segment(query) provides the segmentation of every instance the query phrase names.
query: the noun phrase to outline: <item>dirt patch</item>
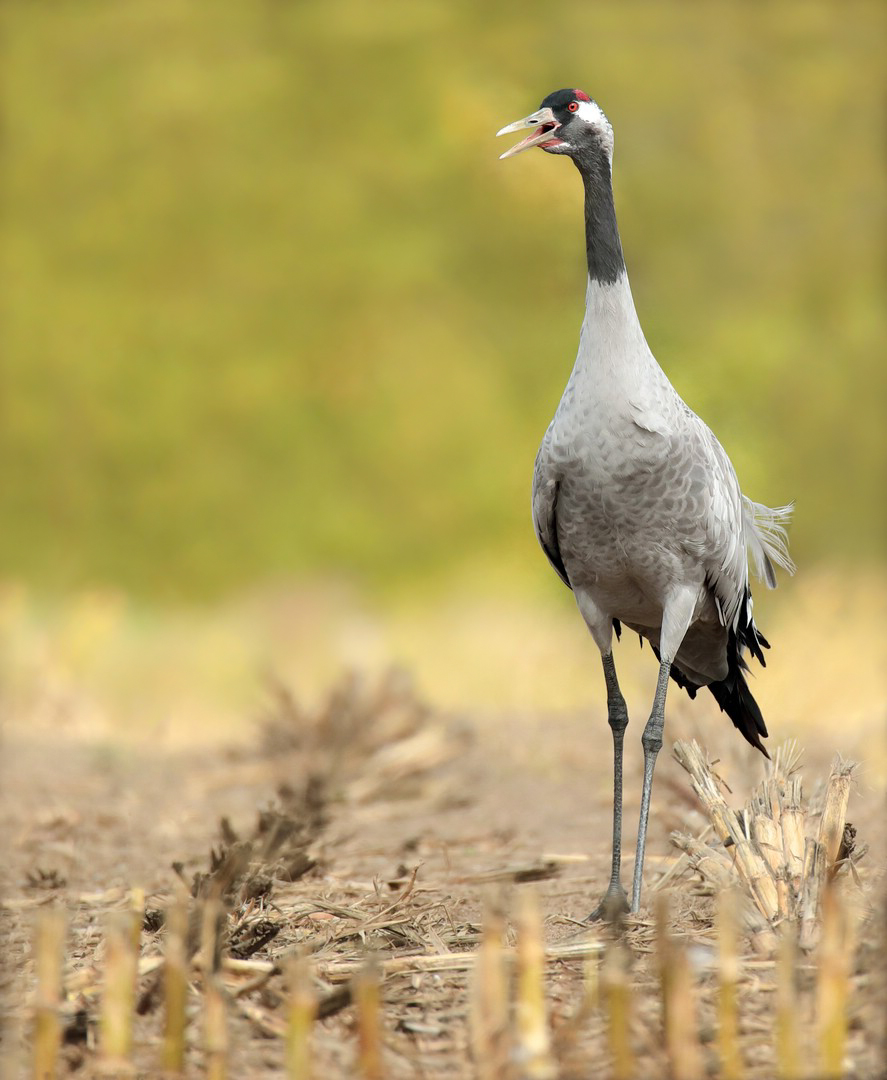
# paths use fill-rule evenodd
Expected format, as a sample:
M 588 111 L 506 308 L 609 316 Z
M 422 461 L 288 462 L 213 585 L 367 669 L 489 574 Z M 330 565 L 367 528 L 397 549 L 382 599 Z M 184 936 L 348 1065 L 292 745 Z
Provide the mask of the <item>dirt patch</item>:
M 66 1017 L 66 1063 L 84 1076 L 96 1068 L 96 1021 L 108 914 L 126 905 L 132 886 L 146 889 L 146 916 L 141 939 L 142 959 L 162 956 L 165 906 L 183 882 L 195 906 L 210 893 L 221 897 L 223 952 L 242 965 L 228 971 L 231 1076 L 263 1076 L 283 1069 L 287 960 L 297 950 L 311 956 L 321 1014 L 313 1036 L 319 1077 L 355 1075 L 356 1035 L 351 981 L 368 954 L 381 961 L 385 1062 L 388 1076 L 470 1076 L 470 985 L 487 899 L 493 893 L 507 906 L 521 890 L 535 890 L 543 913 L 545 945 L 564 949 L 546 968 L 546 991 L 561 1076 L 587 1076 L 588 1060 L 607 1061 L 604 1018 L 594 1010 L 579 1023 L 587 957 L 569 955 L 569 944 L 588 938 L 584 918 L 597 902 L 609 872 L 610 739 L 604 716 L 444 717 L 417 698 L 408 681 L 395 675 L 378 682 L 344 679 L 317 710 L 304 711 L 284 686 L 273 686 L 252 747 L 172 755 L 138 743 L 90 745 L 18 735 L 6 738 L 0 827 L 7 842 L 3 861 L 4 1053 L 27 1052 L 29 1003 L 34 977 L 31 944 L 35 912 L 49 903 L 63 906 L 68 916 L 67 976 L 72 987 Z M 683 771 L 663 753 L 657 771 L 648 854 L 648 884 L 674 866 L 679 854 L 668 840 L 671 830 L 699 834 L 707 822 Z M 697 875 L 684 872 L 671 881 L 673 918 L 681 936 L 696 949 L 703 1047 L 714 1056 L 713 982 L 704 961 L 715 947 L 712 897 Z M 624 927 L 631 980 L 641 995 L 632 1038 L 649 1075 L 664 1075 L 655 1007 L 652 921 L 647 910 Z M 759 971 L 741 982 L 740 999 L 749 1076 L 772 1076 L 771 1006 L 774 978 Z M 885 840 L 880 797 L 855 795 L 849 816 L 871 852 L 859 870 L 863 907 L 877 900 Z M 142 1076 L 156 1075 L 162 1018 L 156 971 L 140 979 L 135 1055 Z M 761 768 L 726 725 L 711 729 L 710 750 L 741 804 Z M 859 990 L 848 1046 L 858 1076 L 879 1075 L 872 1012 L 878 1001 Z M 629 849 L 638 808 L 640 753 L 629 749 L 625 836 Z M 882 947 L 868 934 L 857 956 L 857 987 L 874 986 L 870 974 L 883 962 Z M 195 1068 L 202 1060 L 199 989 L 191 987 L 188 1054 Z M 832 746 L 808 746 L 807 775 L 825 777 Z M 410 965 L 414 957 L 439 957 L 434 966 Z M 679 710 L 671 735 L 685 735 Z M 813 1009 L 813 988 L 807 985 L 804 1010 Z M 746 941 L 744 959 L 761 963 Z

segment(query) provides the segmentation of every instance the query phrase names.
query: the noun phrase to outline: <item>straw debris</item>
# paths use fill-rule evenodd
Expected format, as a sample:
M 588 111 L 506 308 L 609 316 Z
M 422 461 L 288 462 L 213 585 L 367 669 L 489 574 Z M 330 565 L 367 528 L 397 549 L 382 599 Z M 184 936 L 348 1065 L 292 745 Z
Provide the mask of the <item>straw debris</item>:
M 715 893 L 732 884 L 740 885 L 749 903 L 742 904 L 742 916 L 747 929 L 762 936 L 761 945 L 776 946 L 770 930 L 786 919 L 799 923 L 801 944 L 809 947 L 815 935 L 821 898 L 826 885 L 852 860 L 858 860 L 860 853 L 853 854 L 854 829 L 845 819 L 855 764 L 836 758 L 826 785 L 824 803 L 818 819 L 804 799 L 799 769 L 800 751 L 793 741 L 778 748 L 762 783 L 753 791 L 744 808 L 737 812 L 727 804 L 719 777 L 696 741 L 675 743 L 674 756 L 691 777 L 692 786 L 706 810 L 720 844 L 703 843 L 678 832 L 672 835 L 673 842 L 688 856 L 689 863 Z

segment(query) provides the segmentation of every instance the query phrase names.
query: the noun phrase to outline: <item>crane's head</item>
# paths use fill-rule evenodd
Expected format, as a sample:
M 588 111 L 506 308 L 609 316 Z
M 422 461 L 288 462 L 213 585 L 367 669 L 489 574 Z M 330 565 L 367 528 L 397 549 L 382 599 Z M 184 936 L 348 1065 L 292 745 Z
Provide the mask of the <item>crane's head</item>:
M 530 134 L 499 156 L 506 158 L 536 146 L 550 153 L 569 155 L 581 168 L 584 161 L 604 156 L 611 162 L 614 142 L 612 128 L 600 106 L 579 89 L 561 89 L 545 97 L 538 110 L 525 118 L 503 127 L 496 135 L 501 135 L 529 128 L 534 129 Z

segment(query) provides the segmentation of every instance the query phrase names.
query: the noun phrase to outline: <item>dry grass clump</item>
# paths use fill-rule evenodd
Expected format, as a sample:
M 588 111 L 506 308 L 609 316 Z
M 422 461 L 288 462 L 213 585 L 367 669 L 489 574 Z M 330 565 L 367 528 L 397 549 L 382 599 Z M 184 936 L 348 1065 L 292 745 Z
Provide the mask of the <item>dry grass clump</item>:
M 464 748 L 468 732 L 430 708 L 416 693 L 412 679 L 404 672 L 393 668 L 375 680 L 351 672 L 340 680 L 319 708 L 309 710 L 300 704 L 287 686 L 274 680 L 270 682 L 271 703 L 263 719 L 263 750 L 268 756 L 295 755 L 307 770 L 303 785 L 324 791 L 325 797 L 358 804 L 381 798 L 389 799 L 406 798 L 425 792 L 429 774 Z
M 739 812 L 730 808 L 724 795 L 724 784 L 696 741 L 675 743 L 674 756 L 691 777 L 692 784 L 709 817 L 718 843 L 706 843 L 681 832 L 674 832 L 671 839 L 714 893 L 735 884 L 744 895 L 743 913 L 747 926 L 762 936 L 762 943 L 772 947 L 772 929 L 787 920 L 797 923 L 802 945 L 811 945 L 817 930 L 817 919 L 827 886 L 847 869 L 855 876 L 855 864 L 866 852 L 855 848 L 855 829 L 846 819 L 849 793 L 856 765 L 836 757 L 821 800 L 805 800 L 799 772 L 800 750 L 794 741 L 779 746 L 764 778 Z

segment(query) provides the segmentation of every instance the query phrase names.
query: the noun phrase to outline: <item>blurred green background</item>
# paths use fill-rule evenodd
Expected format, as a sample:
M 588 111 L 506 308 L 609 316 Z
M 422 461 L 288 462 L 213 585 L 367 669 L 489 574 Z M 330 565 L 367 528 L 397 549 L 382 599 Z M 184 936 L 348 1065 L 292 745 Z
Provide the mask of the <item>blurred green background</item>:
M 479 567 L 519 588 L 557 587 L 531 536 L 528 493 L 534 453 L 573 363 L 584 293 L 581 187 L 571 165 L 538 152 L 500 164 L 494 132 L 562 85 L 578 85 L 598 99 L 616 127 L 616 205 L 637 306 L 653 350 L 684 397 L 716 430 L 754 499 L 798 504 L 791 542 L 798 562 L 878 560 L 884 538 L 887 367 L 883 280 L 884 5 L 879 3 L 496 3 L 233 0 L 70 0 L 57 4 L 5 0 L 2 18 L 4 128 L 0 564 L 3 576 L 52 593 L 105 584 L 151 599 L 206 600 L 256 582 L 340 573 L 381 594 Z

